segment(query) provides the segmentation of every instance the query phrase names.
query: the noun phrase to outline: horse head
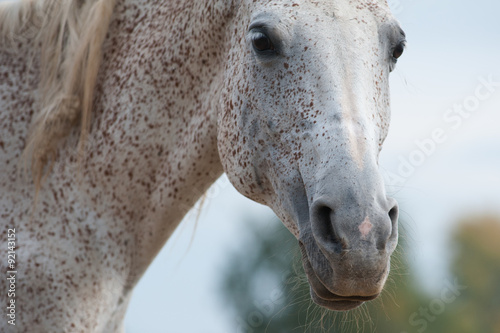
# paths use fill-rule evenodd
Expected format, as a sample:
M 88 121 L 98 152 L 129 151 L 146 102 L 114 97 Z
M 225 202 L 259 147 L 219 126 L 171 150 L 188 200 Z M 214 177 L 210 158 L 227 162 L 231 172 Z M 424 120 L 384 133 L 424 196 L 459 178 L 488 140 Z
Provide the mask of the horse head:
M 238 191 L 253 200 L 271 207 L 298 240 L 301 248 L 304 268 L 309 280 L 312 299 L 318 304 L 333 310 L 349 310 L 377 297 L 382 290 L 389 272 L 391 255 L 398 242 L 398 207 L 394 200 L 386 196 L 383 181 L 378 169 L 378 156 L 387 134 L 390 120 L 389 75 L 404 50 L 405 35 L 390 13 L 386 1 L 332 1 L 314 2 L 306 0 L 286 1 L 248 1 L 240 5 L 234 20 L 218 120 L 218 149 L 225 172 Z

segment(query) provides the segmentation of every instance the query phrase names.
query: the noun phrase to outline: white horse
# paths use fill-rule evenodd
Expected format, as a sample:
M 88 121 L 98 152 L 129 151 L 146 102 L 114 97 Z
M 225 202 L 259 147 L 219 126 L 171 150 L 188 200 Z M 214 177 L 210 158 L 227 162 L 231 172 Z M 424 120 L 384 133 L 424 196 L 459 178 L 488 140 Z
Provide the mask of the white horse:
M 386 196 L 378 165 L 378 155 L 388 131 L 390 115 L 388 77 L 404 47 L 404 33 L 391 15 L 385 0 L 196 0 L 172 1 L 108 0 L 27 1 L 0 5 L 0 220 L 3 252 L 8 238 L 15 244 L 15 261 L 9 268 L 3 256 L 0 265 L 3 271 L 14 270 L 14 295 L 7 296 L 6 276 L 1 277 L 2 316 L 0 326 L 1 332 L 123 332 L 123 318 L 134 286 L 189 209 L 224 171 L 240 193 L 272 208 L 299 241 L 313 301 L 332 310 L 348 310 L 375 298 L 381 292 L 389 271 L 390 256 L 397 243 L 397 204 Z M 22 172 L 25 164 L 31 165 L 31 177 Z

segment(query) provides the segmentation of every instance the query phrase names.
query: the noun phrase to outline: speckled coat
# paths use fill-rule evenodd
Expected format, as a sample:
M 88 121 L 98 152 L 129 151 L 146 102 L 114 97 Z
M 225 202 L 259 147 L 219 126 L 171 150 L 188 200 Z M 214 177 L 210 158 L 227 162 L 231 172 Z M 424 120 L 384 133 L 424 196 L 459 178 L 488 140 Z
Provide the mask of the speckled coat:
M 270 206 L 300 241 L 309 264 L 325 285 L 338 283 L 338 291 L 369 284 L 342 284 L 321 276 L 332 273 L 333 261 L 321 239 L 322 230 L 308 225 L 317 198 L 335 197 L 336 202 L 348 201 L 350 222 L 340 243 L 352 241 L 359 232 L 366 244 L 382 234 L 391 239 L 375 269 L 365 260 L 360 267 L 371 272 L 381 268 L 375 289 L 354 294 L 367 296 L 379 291 L 386 277 L 388 255 L 394 248 L 398 229 L 384 216 L 395 204 L 387 202 L 377 167 L 378 154 L 389 125 L 388 75 L 393 65 L 393 48 L 400 38 L 400 30 L 389 14 L 385 1 L 233 1 L 215 0 L 155 1 L 119 0 L 116 5 L 103 47 L 103 59 L 96 84 L 91 129 L 82 163 L 76 153 L 79 131 L 76 126 L 59 146 L 57 157 L 42 187 L 35 207 L 32 177 L 22 172 L 22 155 L 32 118 L 36 111 L 39 46 L 21 40 L 14 51 L 0 47 L 0 203 L 1 244 L 5 244 L 7 227 L 17 229 L 17 321 L 15 329 L 0 318 L 1 332 L 122 332 L 123 318 L 133 287 L 186 213 L 214 181 L 225 171 L 234 185 L 245 196 Z M 260 20 L 275 34 L 272 54 L 259 54 L 252 46 L 251 23 Z M 2 311 L 5 279 L 1 277 Z M 336 195 L 330 188 L 345 189 Z M 6 263 L 2 256 L 2 273 Z

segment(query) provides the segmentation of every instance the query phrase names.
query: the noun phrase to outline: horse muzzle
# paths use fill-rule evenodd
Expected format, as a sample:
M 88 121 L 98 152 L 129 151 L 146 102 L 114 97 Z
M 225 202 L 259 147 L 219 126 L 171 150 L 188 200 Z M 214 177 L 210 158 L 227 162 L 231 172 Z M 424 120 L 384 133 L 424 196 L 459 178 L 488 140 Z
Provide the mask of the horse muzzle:
M 317 304 L 332 310 L 345 311 L 358 307 L 364 302 L 375 299 L 382 291 L 390 270 L 390 257 L 397 245 L 397 205 L 393 199 L 382 199 L 382 204 L 373 202 L 365 205 L 354 203 L 335 206 L 327 197 L 322 197 L 311 204 L 309 223 L 302 225 L 300 232 L 299 243 L 302 254 L 303 265 L 311 287 L 311 297 Z

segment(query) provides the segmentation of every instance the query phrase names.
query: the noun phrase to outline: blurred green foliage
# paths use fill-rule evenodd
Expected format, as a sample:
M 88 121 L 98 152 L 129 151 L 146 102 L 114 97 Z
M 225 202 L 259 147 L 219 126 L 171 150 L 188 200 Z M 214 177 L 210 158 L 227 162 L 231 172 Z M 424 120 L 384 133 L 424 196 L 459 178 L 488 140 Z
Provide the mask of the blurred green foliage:
M 344 333 L 363 332 L 404 333 L 500 333 L 500 219 L 493 217 L 476 217 L 461 221 L 452 237 L 454 253 L 449 278 L 444 282 L 441 290 L 434 295 L 424 293 L 417 282 L 412 279 L 406 254 L 408 246 L 404 230 L 400 231 L 399 245 L 391 261 L 391 274 L 383 294 L 377 299 L 347 313 L 328 311 L 316 305 L 310 300 L 308 283 L 302 268 L 297 242 L 278 220 L 265 228 L 254 229 L 247 242 L 229 258 L 221 286 L 226 304 L 232 309 L 237 333 L 340 332 Z

